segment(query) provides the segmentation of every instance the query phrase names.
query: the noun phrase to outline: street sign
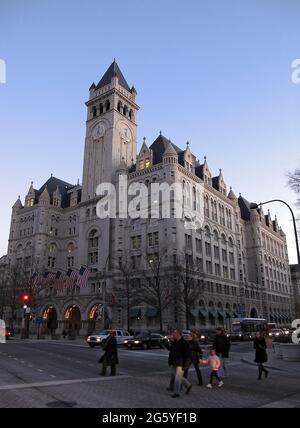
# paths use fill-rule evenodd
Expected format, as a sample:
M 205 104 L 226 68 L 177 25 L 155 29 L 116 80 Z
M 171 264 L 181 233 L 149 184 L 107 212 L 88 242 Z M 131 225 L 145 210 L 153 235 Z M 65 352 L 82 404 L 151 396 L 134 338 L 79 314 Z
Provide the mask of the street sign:
M 38 324 L 41 324 L 42 322 L 42 317 L 38 316 L 35 318 L 35 322 Z

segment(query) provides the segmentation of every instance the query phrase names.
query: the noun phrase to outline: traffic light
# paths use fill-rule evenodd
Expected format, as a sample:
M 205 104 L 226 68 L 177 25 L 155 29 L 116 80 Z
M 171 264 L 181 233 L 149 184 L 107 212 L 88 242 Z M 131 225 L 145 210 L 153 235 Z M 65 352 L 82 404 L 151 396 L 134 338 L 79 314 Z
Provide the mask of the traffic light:
M 27 293 L 23 293 L 21 296 L 21 300 L 24 305 L 27 305 L 30 301 L 30 295 Z

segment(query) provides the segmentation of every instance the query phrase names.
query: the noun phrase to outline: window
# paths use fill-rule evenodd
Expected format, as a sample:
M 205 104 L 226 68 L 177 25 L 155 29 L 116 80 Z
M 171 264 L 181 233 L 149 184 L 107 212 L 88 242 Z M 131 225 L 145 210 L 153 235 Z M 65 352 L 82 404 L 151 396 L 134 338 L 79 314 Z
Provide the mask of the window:
M 220 265 L 221 264 L 215 263 L 215 275 L 217 276 L 221 276 Z
M 211 244 L 207 242 L 205 242 L 205 248 L 206 256 L 211 257 Z
M 211 261 L 206 261 L 206 273 L 211 274 L 212 274 L 212 265 Z
M 235 269 L 231 268 L 230 271 L 230 278 L 231 280 L 235 280 L 236 276 L 235 278 Z
M 185 247 L 188 249 L 192 249 L 192 237 L 190 235 L 186 234 L 185 235 Z
M 201 239 L 197 238 L 196 239 L 195 241 L 196 245 L 196 251 L 200 253 L 202 253 L 202 243 Z
M 150 168 L 150 160 L 148 157 L 145 162 L 145 166 L 147 168 L 145 169 Z
M 137 236 L 133 236 L 131 239 L 132 243 L 132 248 L 135 249 L 140 249 L 141 247 L 141 235 Z
M 139 166 L 139 170 L 143 170 L 144 168 L 144 160 L 139 160 L 139 164 L 138 162 Z
M 219 260 L 220 256 L 219 246 L 218 248 L 218 246 L 214 246 L 214 257 Z
M 227 279 L 228 279 L 228 267 L 227 266 L 223 266 L 223 277 Z
M 229 253 L 229 260 L 230 264 L 234 264 L 234 253 L 230 252 Z
M 226 262 L 227 264 L 227 253 L 225 249 L 222 249 L 222 258 L 223 262 Z
M 91 231 L 88 238 L 88 264 L 90 265 L 94 265 L 98 263 L 98 252 L 99 240 L 99 236 L 98 231 L 94 229 L 94 230 Z

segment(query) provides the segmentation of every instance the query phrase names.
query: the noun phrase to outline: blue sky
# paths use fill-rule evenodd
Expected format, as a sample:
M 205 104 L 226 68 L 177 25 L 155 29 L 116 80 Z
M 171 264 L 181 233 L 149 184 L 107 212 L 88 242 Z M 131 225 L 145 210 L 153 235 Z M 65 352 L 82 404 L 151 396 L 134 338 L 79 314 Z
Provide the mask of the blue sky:
M 300 123 L 299 116 L 300 86 L 291 82 L 291 62 L 300 56 L 300 2 L 296 0 L 217 0 L 198 1 L 154 0 L 74 1 L 2 0 L 0 6 L 0 58 L 5 60 L 7 69 L 7 84 L 0 84 L 1 203 L 0 220 L 0 255 L 6 253 L 11 207 L 19 194 L 24 198 L 32 179 L 36 188 L 40 187 L 52 174 L 74 184 L 82 174 L 86 111 L 84 103 L 88 97 L 88 89 L 93 81 L 98 82 L 115 57 L 129 84 L 136 86 L 140 108 L 138 140 L 140 145 L 144 135 L 150 144 L 160 131 L 178 145 L 184 147 L 188 139 L 192 151 L 202 160 L 206 154 L 210 169 L 216 175 L 221 167 L 228 187 L 254 201 L 281 198 L 293 204 L 296 196 L 286 187 L 286 172 L 300 164 Z M 271 205 L 271 215 L 276 214 L 288 237 L 291 262 L 296 262 L 292 224 L 285 206 Z

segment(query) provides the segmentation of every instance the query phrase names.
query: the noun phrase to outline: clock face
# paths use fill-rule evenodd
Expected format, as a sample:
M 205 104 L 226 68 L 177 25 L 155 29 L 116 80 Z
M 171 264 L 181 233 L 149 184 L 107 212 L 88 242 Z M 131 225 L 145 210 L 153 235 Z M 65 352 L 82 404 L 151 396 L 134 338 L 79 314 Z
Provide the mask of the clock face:
M 96 125 L 92 132 L 92 136 L 94 140 L 97 140 L 104 136 L 105 131 L 105 128 L 103 124 L 99 124 L 97 125 Z

